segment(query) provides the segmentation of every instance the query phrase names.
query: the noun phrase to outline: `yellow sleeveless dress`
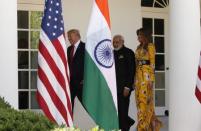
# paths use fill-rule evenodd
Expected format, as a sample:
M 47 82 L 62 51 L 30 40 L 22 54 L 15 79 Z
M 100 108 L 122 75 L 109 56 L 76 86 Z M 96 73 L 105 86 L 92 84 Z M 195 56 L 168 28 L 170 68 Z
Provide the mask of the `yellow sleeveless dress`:
M 155 64 L 155 48 L 154 44 L 150 43 L 149 42 L 147 50 L 146 50 L 141 47 L 137 48 L 135 52 L 136 64 L 136 68 L 135 87 L 135 96 L 137 109 L 138 123 L 137 127 L 137 131 L 159 131 L 162 124 L 156 117 L 155 115 L 153 99 L 153 89 L 151 86 L 150 88 L 148 82 L 154 82 L 155 80 L 154 70 Z M 148 62 L 143 64 L 142 64 L 144 60 L 145 61 Z

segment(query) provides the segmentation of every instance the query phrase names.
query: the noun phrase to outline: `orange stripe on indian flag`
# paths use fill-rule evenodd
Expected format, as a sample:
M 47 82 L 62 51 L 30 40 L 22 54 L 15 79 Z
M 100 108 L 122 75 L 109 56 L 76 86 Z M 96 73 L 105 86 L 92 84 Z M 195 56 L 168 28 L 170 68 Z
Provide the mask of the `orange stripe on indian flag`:
M 105 18 L 110 29 L 111 29 L 110 21 L 109 10 L 108 5 L 108 1 L 106 0 L 96 0 L 96 3 L 99 8 L 101 12 Z

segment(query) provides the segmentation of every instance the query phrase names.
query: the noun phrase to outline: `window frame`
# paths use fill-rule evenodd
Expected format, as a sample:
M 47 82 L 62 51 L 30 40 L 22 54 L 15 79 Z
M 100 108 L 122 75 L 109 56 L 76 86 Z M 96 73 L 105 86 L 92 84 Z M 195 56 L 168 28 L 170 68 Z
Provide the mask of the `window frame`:
M 28 73 L 28 88 L 26 89 L 19 89 L 19 86 L 18 89 L 18 100 L 19 98 L 19 93 L 20 91 L 24 91 L 28 92 L 28 108 L 24 109 L 19 109 L 21 110 L 25 110 L 27 109 L 32 110 L 37 112 L 41 112 L 40 106 L 39 109 L 35 109 L 31 108 L 31 102 L 32 92 L 34 92 L 38 89 L 35 88 L 34 90 L 31 86 L 32 76 L 32 72 L 37 72 L 37 69 L 33 69 L 31 64 L 32 60 L 32 53 L 34 52 L 38 52 L 38 49 L 35 49 L 31 48 L 31 33 L 34 32 L 40 31 L 40 29 L 32 29 L 31 26 L 31 13 L 32 11 L 36 11 L 43 12 L 44 8 L 44 4 L 39 3 L 39 1 L 35 1 L 28 3 L 26 3 L 22 0 L 18 0 L 17 11 L 28 11 L 28 27 L 27 29 L 19 28 L 17 26 L 17 32 L 20 31 L 28 31 L 28 48 L 26 49 L 17 48 L 17 52 L 22 51 L 27 51 L 28 53 L 28 68 L 24 69 L 19 69 L 21 68 L 17 67 L 18 71 L 27 71 Z M 20 101 L 19 99 L 18 104 L 19 106 Z M 19 77 L 18 80 L 19 82 Z M 41 2 L 43 2 L 42 0 Z

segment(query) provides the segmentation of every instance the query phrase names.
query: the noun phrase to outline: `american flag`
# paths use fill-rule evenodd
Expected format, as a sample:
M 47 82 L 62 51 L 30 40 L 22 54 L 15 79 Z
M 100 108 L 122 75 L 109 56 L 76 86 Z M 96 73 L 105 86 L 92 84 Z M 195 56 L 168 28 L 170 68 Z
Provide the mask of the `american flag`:
M 201 51 L 200 53 L 200 57 L 198 69 L 198 75 L 196 87 L 195 94 L 200 103 L 201 103 Z
M 71 127 L 73 126 L 72 117 L 72 109 L 70 97 L 69 80 L 69 71 L 67 58 L 67 54 L 64 33 L 64 27 L 62 13 L 62 9 L 61 0 L 46 0 L 45 3 L 44 15 L 42 20 L 40 36 L 39 44 L 38 61 L 38 71 L 37 88 L 38 86 L 37 94 L 37 98 L 39 105 L 47 117 L 51 120 L 55 122 L 60 125 L 62 124 L 66 124 L 66 126 Z

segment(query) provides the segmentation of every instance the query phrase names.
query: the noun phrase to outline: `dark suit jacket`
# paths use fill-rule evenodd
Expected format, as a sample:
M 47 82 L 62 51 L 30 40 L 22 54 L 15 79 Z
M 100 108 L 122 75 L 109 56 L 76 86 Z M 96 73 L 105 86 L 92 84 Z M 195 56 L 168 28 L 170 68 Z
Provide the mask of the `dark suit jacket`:
M 69 46 L 67 50 L 69 64 L 70 74 L 70 86 L 72 99 L 74 99 L 75 95 L 76 97 L 77 95 L 80 100 L 82 96 L 83 81 L 84 65 L 84 59 L 85 47 L 85 43 L 81 42 L 80 42 L 75 53 L 73 58 L 72 63 L 70 63 L 71 61 L 70 55 L 72 47 L 73 46 Z
M 133 89 L 134 78 L 135 72 L 135 59 L 134 52 L 130 49 L 124 46 L 119 50 L 118 51 L 114 51 L 115 64 L 116 72 L 117 88 L 117 92 L 121 94 L 123 93 L 124 87 L 129 87 L 131 92 Z

